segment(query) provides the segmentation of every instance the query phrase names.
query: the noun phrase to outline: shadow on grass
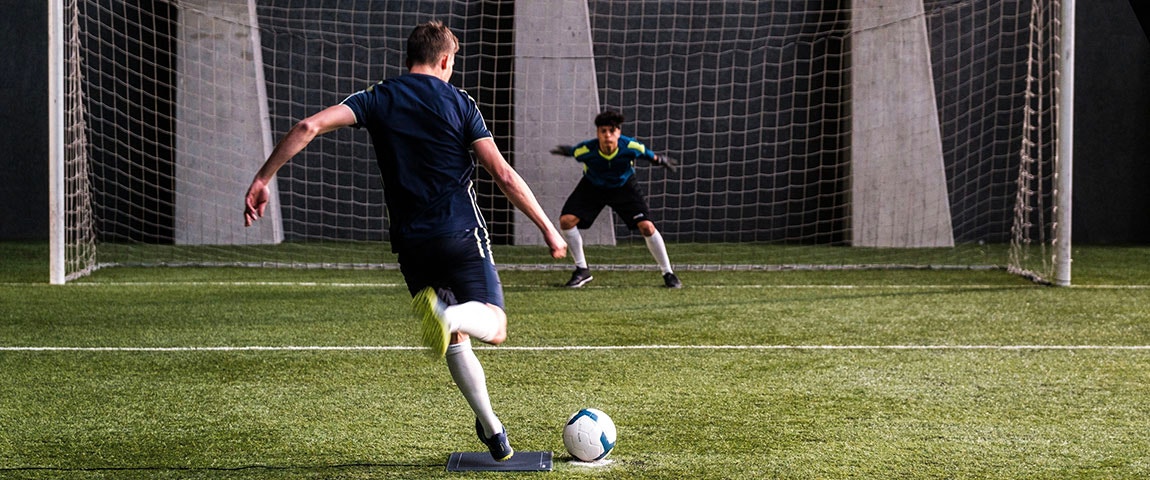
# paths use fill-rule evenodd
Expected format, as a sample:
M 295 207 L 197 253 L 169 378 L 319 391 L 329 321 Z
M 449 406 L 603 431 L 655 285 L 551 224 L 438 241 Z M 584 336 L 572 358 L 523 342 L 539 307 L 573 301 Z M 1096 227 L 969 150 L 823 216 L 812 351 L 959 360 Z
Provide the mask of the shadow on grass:
M 320 474 L 333 470 L 374 469 L 389 469 L 393 468 L 404 469 L 446 468 L 446 462 L 440 463 L 431 462 L 427 463 L 404 463 L 400 462 L 388 463 L 345 463 L 325 465 L 271 465 L 259 464 L 228 467 L 162 466 L 125 466 L 79 467 L 26 466 L 8 467 L 0 467 L 0 477 L 4 472 L 13 473 L 21 472 L 28 473 L 36 472 L 57 473 L 96 473 L 131 472 L 138 473 L 159 472 L 218 473 L 231 472 L 256 472 L 263 471 L 290 474 L 294 473 L 301 474 L 310 472 Z

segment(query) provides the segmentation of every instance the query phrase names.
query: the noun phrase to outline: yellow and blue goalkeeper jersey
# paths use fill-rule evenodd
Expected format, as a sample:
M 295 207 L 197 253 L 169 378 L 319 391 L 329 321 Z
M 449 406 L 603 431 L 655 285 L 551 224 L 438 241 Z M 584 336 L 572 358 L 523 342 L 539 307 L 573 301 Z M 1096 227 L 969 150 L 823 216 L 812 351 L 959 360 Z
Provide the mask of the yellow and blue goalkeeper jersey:
M 597 138 L 582 142 L 574 146 L 573 153 L 574 158 L 583 164 L 583 174 L 594 186 L 604 188 L 615 188 L 623 186 L 634 174 L 634 160 L 643 159 L 653 162 L 655 158 L 655 154 L 633 138 L 620 135 L 618 142 L 618 147 L 612 155 L 604 155 L 599 148 L 599 142 Z

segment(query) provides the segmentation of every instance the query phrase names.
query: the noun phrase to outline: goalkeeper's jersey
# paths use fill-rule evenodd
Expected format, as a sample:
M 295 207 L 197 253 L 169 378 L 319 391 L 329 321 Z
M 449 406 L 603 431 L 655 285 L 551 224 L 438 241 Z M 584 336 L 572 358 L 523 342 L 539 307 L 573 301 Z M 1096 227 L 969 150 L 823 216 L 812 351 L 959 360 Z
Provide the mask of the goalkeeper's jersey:
M 604 188 L 617 188 L 623 186 L 634 174 L 634 160 L 643 159 L 653 162 L 655 158 L 655 154 L 633 138 L 620 135 L 618 142 L 618 147 L 612 155 L 604 155 L 599 148 L 599 142 L 597 138 L 582 142 L 574 146 L 573 153 L 574 158 L 583 164 L 583 174 L 594 186 Z
M 475 166 L 470 151 L 473 143 L 491 136 L 473 99 L 465 92 L 434 76 L 408 73 L 373 85 L 346 98 L 342 103 L 351 109 L 356 119 L 355 127 L 368 129 L 371 137 L 384 187 L 384 195 L 390 221 L 390 237 L 394 250 L 419 239 L 459 236 L 485 225 L 476 203 L 472 182 Z

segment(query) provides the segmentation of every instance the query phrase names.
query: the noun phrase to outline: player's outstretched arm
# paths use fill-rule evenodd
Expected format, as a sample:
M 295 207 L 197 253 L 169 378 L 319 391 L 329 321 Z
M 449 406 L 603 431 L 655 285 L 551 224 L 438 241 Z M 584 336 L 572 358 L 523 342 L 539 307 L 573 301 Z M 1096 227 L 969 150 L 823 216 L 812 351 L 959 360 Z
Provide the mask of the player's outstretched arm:
M 317 136 L 355 123 L 355 116 L 349 108 L 342 104 L 329 107 L 297 123 L 278 143 L 271 154 L 256 174 L 245 196 L 245 226 L 249 226 L 263 215 L 270 197 L 268 185 L 278 170 L 292 158 L 301 151 Z
M 567 244 L 563 237 L 549 220 L 529 187 L 521 177 L 506 161 L 490 137 L 473 143 L 473 148 L 480 164 L 490 173 L 495 183 L 513 205 L 525 214 L 540 230 L 550 250 L 551 256 L 556 259 L 563 258 L 566 254 Z

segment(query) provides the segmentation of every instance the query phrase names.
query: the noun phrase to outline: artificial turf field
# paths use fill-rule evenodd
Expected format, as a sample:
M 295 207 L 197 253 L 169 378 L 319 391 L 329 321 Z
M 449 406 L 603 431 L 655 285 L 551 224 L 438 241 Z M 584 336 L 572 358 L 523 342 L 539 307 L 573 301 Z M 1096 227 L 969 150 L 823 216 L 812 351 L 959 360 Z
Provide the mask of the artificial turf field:
M 1148 478 L 1150 465 L 1150 247 L 1078 247 L 1074 253 L 1074 287 L 1044 287 L 1000 270 L 761 271 L 679 271 L 686 288 L 668 291 L 651 271 L 597 271 L 595 281 L 579 291 L 559 288 L 568 271 L 502 271 L 511 330 L 507 344 L 477 351 L 487 371 L 492 400 L 517 450 L 555 450 L 555 470 L 544 473 L 459 474 L 444 469 L 450 452 L 480 450 L 469 411 L 442 363 L 428 360 L 417 346 L 418 332 L 399 273 L 392 270 L 297 270 L 249 268 L 107 268 L 64 286 L 47 286 L 47 244 L 0 242 L 0 478 L 666 478 Z M 604 467 L 571 464 L 559 436 L 568 415 L 589 405 L 613 416 L 619 431 L 618 446 Z

